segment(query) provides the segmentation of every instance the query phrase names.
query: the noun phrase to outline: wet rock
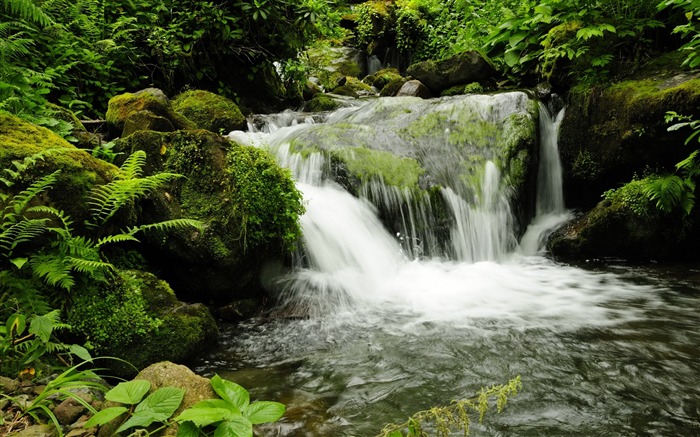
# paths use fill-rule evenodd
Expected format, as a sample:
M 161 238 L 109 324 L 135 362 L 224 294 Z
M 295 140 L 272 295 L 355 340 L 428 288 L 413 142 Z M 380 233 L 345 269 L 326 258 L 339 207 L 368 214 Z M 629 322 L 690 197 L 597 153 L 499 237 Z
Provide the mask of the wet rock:
M 157 115 L 151 111 L 147 110 L 142 110 L 131 113 L 127 118 L 124 124 L 122 135 L 124 137 L 128 136 L 137 131 L 145 130 L 149 130 L 161 132 L 170 132 L 176 129 L 168 118 Z
M 170 101 L 161 90 L 154 88 L 148 88 L 134 93 L 126 93 L 113 97 L 108 103 L 108 109 L 106 115 L 106 120 L 114 136 L 122 136 L 126 121 L 135 112 L 147 110 L 156 115 L 168 119 L 176 129 L 196 129 L 196 124 L 181 115 L 174 110 Z
M 246 125 L 246 120 L 239 108 L 233 101 L 225 97 L 203 90 L 190 90 L 176 96 L 172 102 L 175 110 L 196 124 L 198 128 L 205 129 L 217 133 L 227 133 L 231 131 L 245 129 Z
M 433 98 L 429 89 L 418 80 L 409 80 L 403 84 L 395 96 L 400 96 L 419 97 L 425 99 Z
M 72 423 L 82 415 L 87 410 L 85 406 L 72 397 L 71 396 L 56 406 L 54 410 L 54 414 L 61 425 L 67 425 Z M 91 398 L 87 395 L 80 396 L 86 401 L 91 401 Z

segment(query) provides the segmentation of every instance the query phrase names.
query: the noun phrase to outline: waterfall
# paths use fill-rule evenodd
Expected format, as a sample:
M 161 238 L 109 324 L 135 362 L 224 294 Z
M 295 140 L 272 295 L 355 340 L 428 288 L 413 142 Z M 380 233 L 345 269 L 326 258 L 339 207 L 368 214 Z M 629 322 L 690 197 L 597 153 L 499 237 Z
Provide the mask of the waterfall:
M 499 164 L 503 138 L 511 139 L 509 124 L 512 120 L 535 120 L 537 109 L 525 93 L 516 92 L 491 95 L 476 95 L 427 101 L 411 98 L 374 99 L 337 110 L 322 120 L 301 114 L 287 113 L 267 117 L 266 123 L 250 123 L 249 132 L 232 132 L 228 137 L 242 144 L 266 147 L 274 153 L 282 166 L 290 169 L 304 198 L 307 212 L 301 217 L 303 239 L 293 271 L 280 280 L 279 298 L 283 305 L 309 315 L 320 315 L 387 301 L 404 299 L 402 282 L 419 270 L 425 275 L 450 276 L 470 265 L 506 261 L 517 246 L 511 203 L 512 193 Z M 397 158 L 415 160 L 428 172 L 427 179 L 437 190 L 403 187 L 386 183 L 380 175 L 360 182 L 353 195 L 340 185 L 331 156 L 338 150 L 354 151 L 369 148 L 371 143 L 371 149 Z M 549 211 L 557 196 L 543 203 L 542 210 Z
M 536 215 L 521 239 L 518 251 L 526 255 L 534 255 L 540 253 L 544 250 L 548 236 L 559 226 L 571 217 L 565 207 L 563 192 L 562 172 L 558 148 L 558 140 L 559 128 L 565 113 L 565 107 L 558 111 L 554 116 L 544 104 L 540 102 L 540 119 L 539 123 L 540 135 L 540 152 L 537 179 L 536 206 Z

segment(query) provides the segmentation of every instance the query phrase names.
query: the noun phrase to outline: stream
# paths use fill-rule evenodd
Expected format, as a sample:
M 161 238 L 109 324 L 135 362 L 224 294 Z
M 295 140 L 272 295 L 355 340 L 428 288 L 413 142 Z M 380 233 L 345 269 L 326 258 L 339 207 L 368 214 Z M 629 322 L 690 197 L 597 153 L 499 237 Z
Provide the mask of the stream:
M 696 266 L 633 266 L 617 260 L 590 260 L 579 265 L 562 264 L 547 258 L 542 245 L 550 231 L 569 217 L 562 199 L 556 139 L 559 116 L 540 109 L 541 156 L 538 177 L 536 214 L 524 236 L 516 241 L 511 230 L 512 216 L 498 168 L 491 160 L 486 163 L 477 196 L 469 201 L 461 191 L 444 188 L 443 195 L 453 214 L 449 240 L 437 253 L 401 243 L 401 232 L 387 231 L 371 201 L 353 196 L 328 178 L 319 176 L 324 164 L 314 155 L 291 166 L 286 148 L 291 135 L 316 123 L 315 119 L 294 117 L 283 123 L 231 134 L 237 141 L 263 143 L 280 153 L 280 161 L 292 167 L 308 209 L 302 220 L 304 245 L 292 270 L 279 278 L 278 303 L 300 317 L 254 319 L 235 326 L 224 327 L 219 345 L 193 364 L 195 371 L 208 377 L 216 373 L 248 388 L 253 398 L 284 402 L 288 411 L 280 422 L 257 427 L 259 436 L 377 436 L 386 423 L 399 423 L 418 411 L 476 395 L 482 387 L 505 383 L 519 374 L 523 387 L 500 414 L 491 409 L 481 425 L 473 415 L 472 436 L 700 436 L 700 387 L 696 384 L 700 368 L 700 269 Z M 419 238 L 426 242 L 435 236 L 423 235 Z

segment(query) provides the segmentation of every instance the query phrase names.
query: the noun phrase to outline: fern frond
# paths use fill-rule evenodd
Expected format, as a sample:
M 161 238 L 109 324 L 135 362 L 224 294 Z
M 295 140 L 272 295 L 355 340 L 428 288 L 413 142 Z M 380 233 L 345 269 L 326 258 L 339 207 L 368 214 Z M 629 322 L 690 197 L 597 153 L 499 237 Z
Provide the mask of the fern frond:
M 50 17 L 44 13 L 42 9 L 35 5 L 32 0 L 2 0 L 2 5 L 5 10 L 16 17 L 36 24 L 42 26 L 49 26 L 52 22 Z
M 168 173 L 160 173 L 143 178 L 122 180 L 115 180 L 107 184 L 98 186 L 94 188 L 89 197 L 87 202 L 90 207 L 92 219 L 88 225 L 92 227 L 102 226 L 124 206 L 132 203 L 142 197 L 156 190 L 171 180 L 183 176 L 178 174 Z
M 146 162 L 146 158 L 147 156 L 145 152 L 141 150 L 137 150 L 129 156 L 121 166 L 119 171 L 124 179 L 134 179 L 142 177 L 142 169 Z
M 683 196 L 685 192 L 685 185 L 683 179 L 676 175 L 666 175 L 650 180 L 643 188 L 643 193 L 650 201 L 655 202 L 656 208 L 662 212 L 667 213 L 671 212 L 674 208 L 680 205 Z
M 128 233 L 123 233 L 121 234 L 111 235 L 99 239 L 96 245 L 96 249 L 102 247 L 103 245 L 128 241 L 139 242 L 139 240 L 132 235 L 134 234 Z
M 17 218 L 24 212 L 30 202 L 41 193 L 51 188 L 56 181 L 60 170 L 57 171 L 45 176 L 34 182 L 26 189 L 14 196 L 12 200 L 5 209 L 5 211 L 10 210 L 9 212 L 13 213 Z
M 75 283 L 74 279 L 71 273 L 70 267 L 61 257 L 54 255 L 38 255 L 31 258 L 29 262 L 35 276 L 40 278 L 45 281 L 48 285 L 59 287 L 69 291 Z
M 34 219 L 30 220 L 25 220 L 12 224 L 0 232 L 0 255 L 10 258 L 14 250 L 19 244 L 33 240 L 39 237 L 45 233 L 47 229 L 46 223 L 47 219 Z M 4 228 L 5 222 L 2 223 Z
M 30 279 L 22 278 L 7 269 L 0 271 L 0 290 L 8 296 L 7 299 L 2 301 L 0 307 L 0 311 L 7 309 L 12 313 L 17 312 L 24 314 L 44 314 L 50 311 L 51 307 L 44 294 L 36 286 L 35 282 Z
M 80 273 L 89 274 L 93 274 L 105 270 L 114 270 L 114 266 L 112 264 L 100 261 L 96 261 L 80 258 L 75 258 L 70 256 L 65 259 L 67 262 L 69 267 L 74 270 Z
M 165 231 L 177 229 L 181 229 L 190 227 L 194 228 L 200 232 L 204 230 L 204 225 L 201 221 L 192 219 L 173 219 L 156 223 L 137 226 L 129 229 L 130 233 L 134 234 L 138 232 L 151 231 L 149 230 Z

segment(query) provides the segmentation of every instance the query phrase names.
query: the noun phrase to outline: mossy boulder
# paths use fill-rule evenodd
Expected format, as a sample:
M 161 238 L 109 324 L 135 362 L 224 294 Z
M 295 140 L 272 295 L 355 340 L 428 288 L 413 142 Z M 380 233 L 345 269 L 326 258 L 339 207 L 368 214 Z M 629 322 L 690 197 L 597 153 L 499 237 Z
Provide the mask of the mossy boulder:
M 374 150 L 362 147 L 338 149 L 331 151 L 330 155 L 336 166 L 342 164 L 348 176 L 354 179 L 349 185 L 357 187 L 372 180 L 380 179 L 387 185 L 403 190 L 420 190 L 419 184 L 420 178 L 425 174 L 425 170 L 414 158 L 400 157 L 386 151 Z
M 382 90 L 386 85 L 392 81 L 399 79 L 403 79 L 397 68 L 385 68 L 387 69 L 382 69 L 374 73 L 363 78 L 362 82 L 374 87 L 378 90 Z
M 118 148 L 128 153 L 138 150 L 145 150 L 149 157 L 148 170 L 173 172 L 185 175 L 168 192 L 143 207 L 143 221 L 152 222 L 182 217 L 199 219 L 205 223 L 205 232 L 180 231 L 166 237 L 154 235 L 147 238 L 148 249 L 144 251 L 147 259 L 156 265 L 180 295 L 201 301 L 224 304 L 235 299 L 260 296 L 259 272 L 265 261 L 272 258 L 281 258 L 300 235 L 298 219 L 303 210 L 301 195 L 297 190 L 288 170 L 280 168 L 271 155 L 261 149 L 241 146 L 209 131 L 195 130 L 169 133 L 138 132 L 118 142 Z
M 385 97 L 389 97 L 396 96 L 405 83 L 409 80 L 405 78 L 398 78 L 391 81 L 384 86 L 380 91 L 380 96 Z
M 72 307 L 68 310 L 68 321 L 72 325 L 74 333 L 84 339 L 97 355 L 121 358 L 139 369 L 163 360 L 183 362 L 193 357 L 215 342 L 218 336 L 218 328 L 207 308 L 201 304 L 186 304 L 178 300 L 169 284 L 149 273 L 131 270 L 122 270 L 108 283 L 101 283 L 75 297 Z M 132 367 L 120 362 L 107 363 L 116 372 L 123 376 L 133 376 L 136 372 Z
M 685 227 L 680 213 L 660 213 L 643 193 L 644 180 L 635 180 L 607 194 L 606 199 L 600 202 L 591 210 L 578 216 L 553 233 L 548 242 L 548 248 L 555 257 L 566 260 L 578 260 L 611 257 L 640 261 L 663 260 L 678 258 L 687 258 L 689 254 L 695 254 L 700 232 L 696 229 Z M 696 210 L 689 221 L 696 221 L 700 215 Z
M 176 130 L 172 123 L 168 118 L 156 115 L 156 114 L 149 110 L 141 110 L 131 113 L 126 119 L 122 133 L 122 136 L 126 137 L 137 131 L 149 130 L 161 132 L 170 132 Z
M 309 101 L 303 107 L 304 111 L 309 112 L 318 112 L 331 111 L 336 109 L 340 107 L 341 103 L 333 97 L 326 94 L 318 94 Z
M 115 166 L 93 157 L 88 153 L 75 147 L 48 129 L 34 125 L 7 113 L 0 112 L 0 168 L 17 169 L 10 163 L 40 154 L 40 158 L 21 175 L 14 188 L 19 191 L 38 178 L 56 171 L 60 171 L 57 181 L 45 197 L 46 203 L 63 211 L 72 217 L 74 223 L 79 224 L 88 218 L 88 211 L 85 201 L 86 196 L 95 185 L 108 182 L 114 178 L 118 170 Z
M 694 145 L 683 145 L 688 132 L 682 130 L 669 132 L 664 119 L 667 110 L 686 115 L 700 116 L 700 74 L 647 71 L 645 76 L 609 85 L 579 86 L 570 91 L 565 117 L 561 125 L 559 145 L 564 177 L 565 195 L 568 205 L 588 210 L 597 204 L 603 191 L 631 180 L 635 174 L 641 175 L 649 169 L 661 172 L 674 170 L 674 165 L 689 155 Z
M 357 98 L 364 96 L 375 95 L 376 91 L 370 86 L 355 77 L 348 76 L 341 81 L 341 85 L 334 88 L 332 92 L 334 94 Z
M 167 97 L 161 90 L 154 88 L 148 88 L 134 93 L 127 93 L 116 96 L 109 100 L 106 116 L 106 120 L 111 130 L 115 136 L 122 136 L 125 124 L 127 120 L 134 112 L 141 111 L 149 111 L 154 114 L 168 119 L 176 129 L 195 129 L 197 125 L 174 110 L 170 101 Z
M 479 82 L 491 79 L 497 76 L 497 71 L 486 57 L 475 51 L 465 51 L 444 60 L 438 61 L 434 61 L 430 60 L 421 62 L 409 66 L 406 72 L 409 75 L 425 84 L 433 93 L 439 95 L 441 91 L 455 85 L 475 82 Z
M 227 133 L 233 130 L 241 130 L 246 128 L 246 120 L 239 108 L 234 102 L 227 98 L 204 90 L 191 90 L 180 94 L 173 99 L 172 103 L 175 110 L 196 124 L 198 128 L 208 130 L 217 133 Z

